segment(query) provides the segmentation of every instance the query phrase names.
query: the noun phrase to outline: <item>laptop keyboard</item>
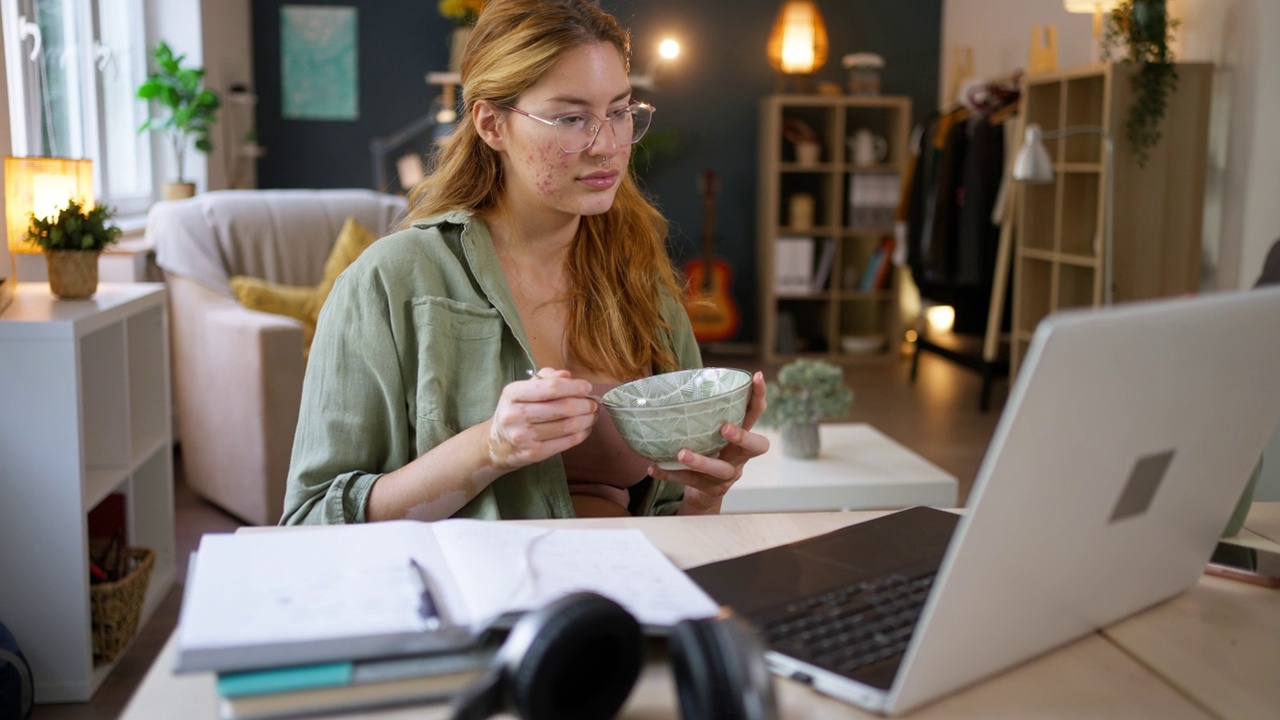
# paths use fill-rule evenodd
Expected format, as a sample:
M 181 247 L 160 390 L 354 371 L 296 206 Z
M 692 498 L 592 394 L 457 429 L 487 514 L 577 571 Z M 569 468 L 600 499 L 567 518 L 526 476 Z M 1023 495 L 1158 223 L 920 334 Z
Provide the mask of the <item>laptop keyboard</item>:
M 750 617 L 769 648 L 847 676 L 860 668 L 904 653 L 935 576 L 934 571 L 923 575 L 909 577 L 896 573 L 877 579 L 850 584 Z

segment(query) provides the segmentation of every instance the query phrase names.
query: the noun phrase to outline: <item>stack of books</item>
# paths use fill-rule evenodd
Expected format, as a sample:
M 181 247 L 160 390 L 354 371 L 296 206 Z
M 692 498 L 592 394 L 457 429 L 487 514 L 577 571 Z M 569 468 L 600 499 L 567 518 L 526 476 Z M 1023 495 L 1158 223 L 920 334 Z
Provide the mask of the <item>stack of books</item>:
M 619 602 L 649 631 L 662 633 L 683 619 L 716 616 L 720 607 L 637 530 L 546 528 L 493 521 L 448 520 L 431 523 L 406 521 L 205 536 L 192 559 L 177 632 L 177 672 L 216 672 L 220 712 L 225 720 L 254 720 L 448 699 L 486 671 L 496 650 L 496 637 L 522 614 L 573 592 L 594 592 Z
M 220 717 L 226 720 L 264 720 L 422 703 L 446 701 L 482 676 L 492 662 L 495 650 L 489 646 L 466 651 L 357 661 L 336 662 L 247 671 L 218 673 L 216 684 Z

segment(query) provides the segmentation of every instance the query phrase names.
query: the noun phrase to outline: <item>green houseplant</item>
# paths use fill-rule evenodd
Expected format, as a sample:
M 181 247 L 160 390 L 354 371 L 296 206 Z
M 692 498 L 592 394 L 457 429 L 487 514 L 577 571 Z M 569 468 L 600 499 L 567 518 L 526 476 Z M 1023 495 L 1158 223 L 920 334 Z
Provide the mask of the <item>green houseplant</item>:
M 114 215 L 113 209 L 100 205 L 87 210 L 77 200 L 72 200 L 55 214 L 43 219 L 31 213 L 26 238 L 43 250 L 46 257 L 51 291 L 60 298 L 72 299 L 89 297 L 96 292 L 98 280 L 98 257 L 102 250 L 118 241 L 121 230 L 108 222 Z
M 782 451 L 786 456 L 809 459 L 817 457 L 819 449 L 818 423 L 823 419 L 840 417 L 848 410 L 854 398 L 854 392 L 845 385 L 842 370 L 833 364 L 820 360 L 796 360 L 781 367 L 776 382 L 767 384 L 767 407 L 759 421 L 764 427 L 777 427 L 782 435 Z
M 183 67 L 184 55 L 175 56 L 166 42 L 160 40 L 152 54 L 156 70 L 138 89 L 137 93 L 140 98 L 157 101 L 167 112 L 167 117 L 147 119 L 138 131 L 155 130 L 163 132 L 168 136 L 176 161 L 177 180 L 165 187 L 165 199 L 188 197 L 194 193 L 194 184 L 186 180 L 184 175 L 185 155 L 190 144 L 199 152 L 209 153 L 213 147 L 209 138 L 210 126 L 215 122 L 220 100 L 216 92 L 203 87 L 204 72 L 202 68 Z
M 1131 80 L 1134 99 L 1125 125 L 1126 135 L 1137 157 L 1140 168 L 1145 166 L 1149 151 L 1162 139 L 1160 124 L 1167 110 L 1169 98 L 1176 90 L 1178 80 L 1174 54 L 1170 47 L 1179 21 L 1169 18 L 1165 0 L 1123 0 L 1108 14 L 1104 45 L 1108 59 L 1118 54 L 1118 47 L 1122 42 L 1127 49 L 1121 59 L 1135 64 L 1138 70 Z

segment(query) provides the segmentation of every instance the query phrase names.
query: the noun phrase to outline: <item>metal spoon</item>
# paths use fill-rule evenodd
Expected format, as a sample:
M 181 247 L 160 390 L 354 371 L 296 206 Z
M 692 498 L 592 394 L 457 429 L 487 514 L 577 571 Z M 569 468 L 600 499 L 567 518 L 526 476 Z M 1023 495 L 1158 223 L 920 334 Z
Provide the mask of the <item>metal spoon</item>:
M 587 393 L 586 397 L 595 401 L 599 405 L 604 405 L 603 399 L 599 396 L 593 393 Z M 537 377 L 537 371 L 533 369 L 528 369 L 526 372 L 530 378 Z

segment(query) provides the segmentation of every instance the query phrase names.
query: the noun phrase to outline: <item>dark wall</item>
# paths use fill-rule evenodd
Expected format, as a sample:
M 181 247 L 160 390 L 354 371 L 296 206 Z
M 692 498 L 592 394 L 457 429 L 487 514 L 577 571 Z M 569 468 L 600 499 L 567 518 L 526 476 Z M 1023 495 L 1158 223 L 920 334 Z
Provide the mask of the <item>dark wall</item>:
M 733 294 L 744 315 L 741 341 L 756 337 L 755 260 L 756 136 L 758 99 L 775 91 L 776 80 L 763 51 L 781 0 L 600 0 L 633 33 L 634 71 L 644 71 L 662 37 L 677 36 L 683 48 L 679 60 L 661 68 L 657 90 L 636 95 L 658 107 L 653 128 L 672 131 L 679 143 L 677 152 L 657 155 L 642 173 L 644 183 L 672 224 L 672 255 L 681 262 L 698 251 L 703 214 L 696 176 L 704 169 L 715 169 L 722 179 L 717 209 L 717 252 L 734 270 Z M 425 114 L 438 89 L 425 84 L 425 73 L 447 67 L 450 23 L 438 15 L 435 1 L 404 3 L 369 0 L 315 1 L 308 4 L 358 7 L 359 118 L 353 122 L 282 120 L 279 51 L 280 7 L 300 0 L 256 0 L 252 5 L 259 141 L 268 149 L 258 165 L 260 187 L 372 187 L 371 138 L 388 136 Z M 911 97 L 917 119 L 936 108 L 942 0 L 821 0 L 831 44 L 828 62 L 816 79 L 844 83 L 840 57 L 851 52 L 877 52 L 886 58 L 881 91 Z

